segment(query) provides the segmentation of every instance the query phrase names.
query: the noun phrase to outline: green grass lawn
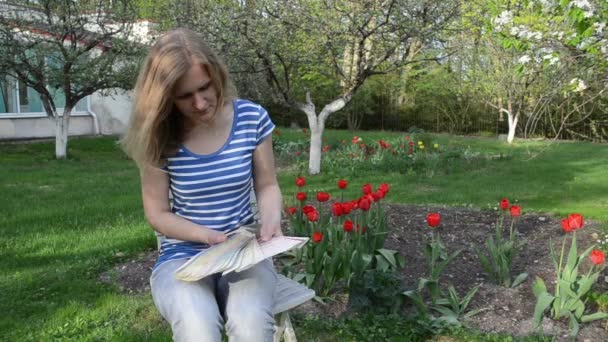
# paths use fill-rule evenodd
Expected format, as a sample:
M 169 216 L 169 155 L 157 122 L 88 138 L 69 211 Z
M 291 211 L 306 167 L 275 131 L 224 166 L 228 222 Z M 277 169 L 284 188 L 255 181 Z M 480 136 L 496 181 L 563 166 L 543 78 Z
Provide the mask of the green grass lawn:
M 90 340 L 137 341 L 170 340 L 170 332 L 156 311 L 149 295 L 123 295 L 114 287 L 98 282 L 99 274 L 143 251 L 155 248 L 155 239 L 143 216 L 137 170 L 119 149 L 112 137 L 71 139 L 68 160 L 58 161 L 53 159 L 54 147 L 52 143 L 0 144 L 0 206 L 2 210 L 0 217 L 0 310 L 0 341 Z M 311 189 L 334 191 L 336 179 L 348 176 L 350 195 L 355 197 L 363 183 L 388 182 L 392 187 L 386 200 L 399 203 L 465 205 L 482 208 L 493 207 L 502 196 L 521 203 L 525 211 L 548 212 L 560 215 L 578 211 L 588 218 L 608 224 L 608 145 L 585 143 L 518 142 L 510 146 L 491 139 L 454 137 L 439 135 L 437 139 L 442 146 L 467 147 L 472 151 L 509 155 L 499 160 L 457 165 L 448 173 L 430 177 L 393 172 L 384 174 L 365 172 L 346 175 L 339 170 L 325 170 L 319 175 L 308 178 Z M 340 336 L 356 340 L 354 335 L 341 335 L 335 324 L 326 324 L 327 330 L 310 328 L 315 325 L 301 320 L 301 327 L 298 331 L 302 340 L 334 340 Z M 285 166 L 278 175 L 287 203 L 295 191 L 294 177 L 298 172 Z M 339 144 L 342 139 L 350 140 L 352 134 L 345 131 L 328 131 L 326 143 Z M 379 132 L 357 132 L 366 142 L 402 134 Z M 281 129 L 282 138 L 297 140 L 305 137 L 300 131 Z

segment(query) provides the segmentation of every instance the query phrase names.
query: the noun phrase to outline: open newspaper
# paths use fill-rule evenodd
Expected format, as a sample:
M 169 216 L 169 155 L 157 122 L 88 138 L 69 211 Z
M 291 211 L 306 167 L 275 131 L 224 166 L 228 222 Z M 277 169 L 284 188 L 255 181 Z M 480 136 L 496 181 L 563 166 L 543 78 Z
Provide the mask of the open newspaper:
M 232 272 L 239 272 L 245 270 L 266 259 L 294 248 L 299 248 L 305 244 L 309 239 L 304 237 L 292 237 L 286 236 L 274 237 L 270 240 L 265 242 L 258 242 L 256 235 L 257 227 L 253 226 L 244 226 L 230 233 L 226 241 L 212 246 L 200 252 L 175 271 L 175 278 L 186 281 L 195 281 L 212 274 L 219 273 L 226 274 Z

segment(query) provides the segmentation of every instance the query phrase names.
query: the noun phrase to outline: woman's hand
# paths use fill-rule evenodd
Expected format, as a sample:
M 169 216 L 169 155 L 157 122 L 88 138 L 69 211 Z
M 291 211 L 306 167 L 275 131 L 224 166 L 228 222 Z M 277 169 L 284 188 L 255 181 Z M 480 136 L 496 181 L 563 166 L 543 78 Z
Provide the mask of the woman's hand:
M 277 236 L 283 236 L 282 229 L 281 231 L 280 223 L 275 223 L 273 224 L 262 224 L 260 231 L 260 236 L 259 241 L 264 242 L 269 241 L 272 237 Z
M 204 227 L 202 230 L 201 239 L 201 241 L 210 245 L 212 245 L 220 243 L 226 241 L 227 237 L 225 233 L 221 232 L 208 228 Z

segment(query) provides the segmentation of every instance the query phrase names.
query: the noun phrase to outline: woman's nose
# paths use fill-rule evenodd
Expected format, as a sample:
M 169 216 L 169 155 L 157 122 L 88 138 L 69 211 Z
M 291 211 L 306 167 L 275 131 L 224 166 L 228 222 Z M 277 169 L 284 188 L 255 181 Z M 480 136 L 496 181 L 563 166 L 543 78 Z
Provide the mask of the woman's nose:
M 203 95 L 199 93 L 195 93 L 193 96 L 193 105 L 196 110 L 203 110 L 207 108 L 208 106 L 208 101 L 205 99 Z

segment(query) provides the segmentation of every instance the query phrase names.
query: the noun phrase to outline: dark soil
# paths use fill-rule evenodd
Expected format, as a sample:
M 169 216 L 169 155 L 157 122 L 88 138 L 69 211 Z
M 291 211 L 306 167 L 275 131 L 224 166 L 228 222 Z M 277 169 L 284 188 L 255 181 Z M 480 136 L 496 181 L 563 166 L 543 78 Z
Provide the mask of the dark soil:
M 481 313 L 469 319 L 466 324 L 486 332 L 496 332 L 519 336 L 529 335 L 534 332 L 531 319 L 536 301 L 531 289 L 535 277 L 541 277 L 552 291 L 555 276 L 548 245 L 553 242 L 555 250 L 559 253 L 563 236 L 559 219 L 544 214 L 525 214 L 514 223 L 520 240 L 526 242 L 515 262 L 513 274 L 528 272 L 528 279 L 517 288 L 506 288 L 495 285 L 485 276 L 473 247 L 482 246 L 486 238 L 494 233 L 494 225 L 498 217 L 498 211 L 482 211 L 469 208 L 405 205 L 388 205 L 390 233 L 385 244 L 386 248 L 399 251 L 407 260 L 402 276 L 407 289 L 415 289 L 418 278 L 427 275 L 427 266 L 423 251 L 424 242 L 430 237 L 430 229 L 426 224 L 426 215 L 430 212 L 439 212 L 443 218 L 438 230 L 442 242 L 450 252 L 460 249 L 461 253 L 446 269 L 440 281 L 445 285 L 453 284 L 461 296 L 474 286 L 481 285 L 469 307 L 483 309 Z M 149 292 L 149 275 L 156 258 L 156 251 L 139 254 L 136 259 L 120 265 L 101 276 L 102 281 L 116 283 L 122 291 L 130 293 Z M 347 295 L 339 295 L 324 305 L 312 301 L 298 307 L 294 311 L 337 317 L 347 312 Z M 605 319 L 582 325 L 577 341 L 608 341 L 608 325 Z M 544 333 L 556 336 L 556 341 L 566 341 L 568 332 L 567 321 L 555 321 L 546 317 L 543 322 Z M 599 226 L 593 222 L 586 222 L 583 230 L 577 232 L 579 252 L 591 245 L 599 233 Z M 603 274 L 597 286 L 602 290 L 608 290 L 607 275 Z M 511 225 L 507 218 L 505 228 Z M 589 263 L 585 262 L 582 267 L 588 267 Z

